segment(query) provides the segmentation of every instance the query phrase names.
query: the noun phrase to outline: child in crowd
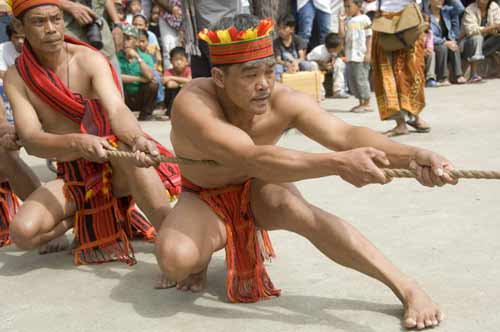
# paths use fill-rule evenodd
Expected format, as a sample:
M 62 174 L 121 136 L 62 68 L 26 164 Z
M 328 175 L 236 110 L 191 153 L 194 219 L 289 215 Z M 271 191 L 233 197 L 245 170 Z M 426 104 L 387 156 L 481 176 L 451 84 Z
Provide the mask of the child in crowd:
M 159 49 L 158 45 L 153 45 L 149 44 L 148 39 L 147 31 L 138 29 L 139 34 L 138 43 L 138 48 L 144 53 L 148 54 L 152 57 L 154 65 L 153 72 L 154 77 L 158 85 L 158 89 L 157 96 L 156 100 L 157 104 L 163 102 L 165 98 L 164 88 L 162 80 L 162 69 L 161 62 L 162 58 Z
M 291 73 L 295 73 L 299 71 L 310 71 L 317 70 L 317 66 L 315 62 L 310 61 L 306 61 L 306 53 L 307 43 L 302 38 L 295 34 L 296 21 L 293 15 L 288 14 L 281 17 L 278 21 L 278 33 L 279 37 L 274 40 L 273 45 L 277 64 L 275 68 L 276 76 L 277 80 L 281 80 L 281 76 L 283 72 Z
M 140 0 L 130 0 L 127 4 L 127 13 L 125 21 L 129 24 L 132 24 L 134 16 L 139 14 L 143 14 L 142 4 Z
M 157 40 L 161 40 L 161 36 L 160 31 L 159 22 L 161 11 L 161 10 L 160 6 L 155 3 L 153 3 L 148 29 L 150 32 L 154 33 L 157 38 Z
M 370 101 L 370 89 L 369 76 L 371 57 L 371 46 L 372 32 L 370 28 L 371 24 L 371 20 L 368 16 L 361 13 L 361 7 L 363 4 L 363 0 L 344 0 L 344 6 L 347 17 L 343 15 L 340 20 L 340 35 L 345 37 L 345 50 L 347 65 L 349 88 L 351 92 L 359 101 L 359 105 L 352 108 L 351 111 L 357 113 L 371 112 Z
M 165 68 L 172 68 L 172 66 L 169 55 L 171 50 L 176 47 L 184 45 L 183 19 L 182 4 L 182 0 L 170 0 L 171 8 L 171 12 L 165 12 L 162 16 L 160 13 L 159 26 L 160 30 L 163 55 L 163 63 Z
M 132 20 L 132 25 L 136 27 L 139 30 L 145 31 L 147 33 L 148 39 L 148 43 L 151 45 L 156 45 L 159 49 L 159 44 L 155 34 L 148 30 L 148 20 L 145 15 L 141 14 L 135 14 Z
M 174 99 L 184 84 L 188 83 L 192 79 L 191 70 L 189 65 L 188 58 L 187 54 L 184 48 L 180 47 L 174 47 L 170 52 L 170 57 L 173 68 L 165 70 L 163 79 L 163 83 L 165 86 L 166 91 L 165 94 L 165 103 L 167 108 L 166 115 L 170 117 L 173 103 Z
M 426 83 L 426 87 L 437 87 L 438 85 L 436 78 L 435 70 L 436 64 L 436 59 L 434 49 L 434 35 L 430 27 L 430 16 L 423 14 L 424 20 L 428 25 L 428 29 L 425 32 L 425 38 L 424 43 L 425 51 L 425 61 Z
M 117 14 L 121 23 L 126 23 L 126 16 L 125 9 L 121 2 L 115 2 L 115 6 Z
M 343 49 L 342 39 L 335 33 L 329 33 L 325 38 L 324 44 L 315 47 L 307 56 L 307 60 L 314 61 L 318 64 L 320 70 L 325 71 L 327 74 L 324 84 L 326 93 L 325 94 L 326 97 L 343 98 L 347 98 L 348 95 L 345 91 L 345 69 L 346 65 L 341 56 Z

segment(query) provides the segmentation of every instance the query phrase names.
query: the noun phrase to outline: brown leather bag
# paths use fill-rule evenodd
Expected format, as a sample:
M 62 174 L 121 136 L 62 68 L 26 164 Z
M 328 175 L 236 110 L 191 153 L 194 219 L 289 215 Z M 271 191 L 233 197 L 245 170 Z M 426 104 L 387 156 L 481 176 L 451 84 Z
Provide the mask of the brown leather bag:
M 386 51 L 395 51 L 401 49 L 413 47 L 420 36 L 428 27 L 427 23 L 425 22 L 419 6 L 415 3 L 408 4 L 399 16 L 388 18 L 381 15 L 381 6 L 382 0 L 379 0 L 379 9 L 376 17 L 373 19 L 372 30 L 380 33 L 380 37 L 379 41 L 382 47 Z

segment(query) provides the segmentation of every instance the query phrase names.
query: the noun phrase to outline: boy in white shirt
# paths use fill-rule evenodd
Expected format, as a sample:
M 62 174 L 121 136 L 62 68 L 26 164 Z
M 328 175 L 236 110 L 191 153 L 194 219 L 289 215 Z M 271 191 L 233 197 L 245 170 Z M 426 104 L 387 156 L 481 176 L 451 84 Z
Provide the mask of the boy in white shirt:
M 316 47 L 307 54 L 307 61 L 315 61 L 318 65 L 320 70 L 327 72 L 327 75 L 332 75 L 333 87 L 331 90 L 327 88 L 326 97 L 332 96 L 335 98 L 347 98 L 348 96 L 345 90 L 345 81 L 344 74 L 346 66 L 340 55 L 343 49 L 342 39 L 335 33 L 328 33 L 323 44 Z M 325 79 L 325 87 L 327 81 Z
M 357 113 L 371 112 L 372 110 L 369 104 L 370 100 L 370 89 L 369 76 L 371 57 L 371 39 L 372 35 L 371 26 L 371 21 L 368 16 L 361 13 L 361 8 L 363 4 L 363 0 L 344 0 L 344 6 L 347 17 L 343 15 L 340 20 L 340 35 L 345 37 L 345 50 L 347 65 L 349 88 L 351 92 L 359 101 L 359 105 L 352 108 L 351 111 Z

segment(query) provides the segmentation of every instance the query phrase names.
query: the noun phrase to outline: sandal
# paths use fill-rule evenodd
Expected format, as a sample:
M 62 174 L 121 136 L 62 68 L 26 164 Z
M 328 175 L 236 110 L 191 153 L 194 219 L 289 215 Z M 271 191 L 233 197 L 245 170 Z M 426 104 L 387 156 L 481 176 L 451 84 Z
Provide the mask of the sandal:
M 427 125 L 427 126 L 421 124 L 415 121 L 407 121 L 406 123 L 413 128 L 419 133 L 427 133 L 431 131 L 431 127 Z
M 468 83 L 473 84 L 477 83 L 481 83 L 483 81 L 482 77 L 478 75 L 475 75 L 471 77 L 468 81 Z

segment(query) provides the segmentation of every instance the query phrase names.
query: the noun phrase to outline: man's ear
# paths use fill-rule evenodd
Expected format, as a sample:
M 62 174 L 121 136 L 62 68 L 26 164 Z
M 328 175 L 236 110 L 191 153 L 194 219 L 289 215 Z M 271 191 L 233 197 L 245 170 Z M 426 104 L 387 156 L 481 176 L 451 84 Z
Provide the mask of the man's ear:
M 220 68 L 216 67 L 212 67 L 211 71 L 211 75 L 213 80 L 217 87 L 223 89 L 225 85 L 224 81 L 225 79 L 225 75 L 224 71 Z

